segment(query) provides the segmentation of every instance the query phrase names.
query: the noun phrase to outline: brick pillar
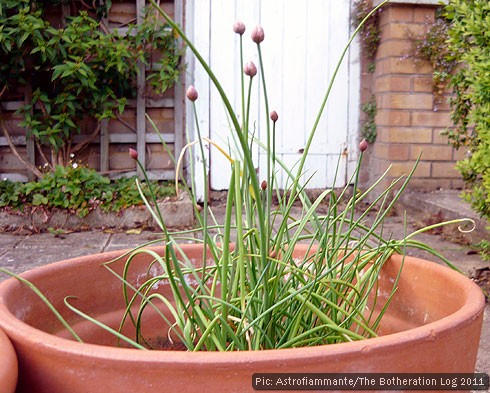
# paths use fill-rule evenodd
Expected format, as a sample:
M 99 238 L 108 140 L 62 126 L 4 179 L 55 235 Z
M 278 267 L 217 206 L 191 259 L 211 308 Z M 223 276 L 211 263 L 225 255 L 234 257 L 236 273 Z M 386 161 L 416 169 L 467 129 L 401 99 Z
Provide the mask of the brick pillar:
M 448 105 L 444 103 L 437 103 L 432 92 L 432 66 L 427 63 L 415 63 L 412 57 L 410 35 L 420 35 L 427 31 L 435 16 L 436 6 L 431 5 L 409 4 L 398 2 L 383 7 L 380 17 L 381 40 L 376 56 L 372 87 L 377 104 L 377 140 L 371 148 L 369 175 L 371 183 L 381 175 L 391 163 L 392 168 L 383 186 L 389 184 L 393 179 L 410 172 L 418 156 L 422 154 L 420 163 L 410 184 L 411 189 L 457 188 L 462 186 L 459 173 L 454 169 L 455 161 L 461 156 L 461 152 L 456 152 L 449 144 L 441 132 L 451 125 Z

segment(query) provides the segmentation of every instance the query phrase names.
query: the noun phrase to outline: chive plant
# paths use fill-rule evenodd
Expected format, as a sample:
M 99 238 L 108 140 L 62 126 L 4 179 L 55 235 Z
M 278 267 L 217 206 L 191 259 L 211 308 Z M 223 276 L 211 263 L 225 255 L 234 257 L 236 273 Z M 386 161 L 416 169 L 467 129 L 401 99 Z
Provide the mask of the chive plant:
M 405 189 L 414 171 L 394 181 L 381 192 L 373 193 L 388 171 L 366 191 L 358 191 L 359 172 L 367 144 L 364 140 L 360 143 L 357 167 L 347 186 L 340 190 L 326 189 L 315 199 L 310 199 L 301 180 L 306 159 L 338 70 L 350 44 L 362 25 L 357 29 L 345 48 L 326 92 L 299 163 L 291 170 L 276 155 L 276 126 L 280 118 L 276 110 L 270 113 L 262 57 L 261 44 L 265 38 L 264 30 L 259 26 L 252 31 L 252 42 L 257 46 L 259 64 L 244 63 L 242 53 L 245 25 L 237 21 L 233 27 L 240 44 L 241 84 L 241 116 L 234 110 L 217 77 L 184 32 L 153 0 L 148 0 L 177 33 L 205 70 L 220 95 L 230 120 L 232 136 L 238 148 L 233 150 L 201 136 L 200 124 L 195 107 L 198 103 L 198 91 L 191 85 L 187 90 L 187 97 L 193 106 L 198 139 L 188 143 L 179 159 L 174 160 L 178 175 L 184 151 L 196 147 L 202 155 L 202 168 L 190 167 L 191 179 L 196 170 L 203 170 L 206 179 L 205 141 L 217 149 L 229 160 L 231 168 L 224 221 L 217 223 L 205 195 L 204 205 L 200 210 L 191 188 L 183 181 L 196 207 L 197 227 L 189 231 L 172 232 L 167 228 L 154 194 L 148 199 L 141 193 L 143 200 L 162 229 L 165 252 L 159 256 L 152 247 L 141 246 L 122 256 L 126 259 L 122 274 L 111 267 L 115 260 L 104 265 L 123 282 L 123 295 L 127 306 L 121 324 L 132 323 L 136 329 L 134 340 L 106 326 L 105 328 L 139 349 L 148 347 L 147 338 L 141 335 L 145 309 L 150 308 L 158 312 L 167 327 L 161 334 L 181 341 L 189 351 L 228 351 L 302 347 L 344 342 L 373 337 L 396 289 L 397 277 L 390 294 L 378 297 L 378 279 L 380 270 L 393 253 L 404 253 L 407 247 L 419 247 L 449 262 L 442 255 L 412 238 L 418 233 L 438 226 L 464 221 L 456 220 L 431 226 L 396 240 L 382 237 L 384 219 Z M 265 101 L 267 138 L 261 143 L 250 131 L 251 93 L 257 72 L 261 73 L 261 87 Z M 127 277 L 133 262 L 142 255 L 150 255 L 152 260 L 146 281 L 136 286 Z M 266 179 L 259 180 L 252 157 L 254 145 L 263 150 L 267 157 Z M 201 264 L 196 265 L 181 244 L 191 241 L 202 244 Z M 286 189 L 279 190 L 276 175 L 280 168 L 288 178 Z M 67 297 L 65 304 L 75 312 L 99 325 L 104 326 L 70 304 Z M 165 296 L 156 289 L 162 282 L 170 288 L 170 295 Z M 130 155 L 143 170 L 134 149 Z M 152 266 L 157 266 L 159 274 L 150 274 Z
M 401 240 L 385 239 L 380 235 L 385 217 L 404 190 L 415 169 L 408 176 L 399 178 L 374 198 L 367 198 L 384 176 L 363 192 L 358 191 L 359 172 L 367 142 L 360 142 L 357 167 L 349 183 L 354 185 L 351 193 L 349 184 L 342 190 L 326 189 L 315 200 L 310 200 L 301 181 L 305 162 L 339 67 L 359 27 L 344 50 L 327 90 L 300 160 L 294 172 L 276 157 L 275 133 L 279 115 L 274 111 L 270 112 L 261 44 L 265 38 L 264 30 L 259 26 L 252 31 L 251 37 L 257 48 L 259 65 L 244 63 L 242 50 L 245 25 L 239 21 L 232 27 L 239 39 L 241 71 L 241 117 L 233 108 L 217 77 L 184 32 L 154 1 L 149 1 L 177 33 L 204 69 L 220 95 L 230 120 L 232 137 L 239 148 L 234 151 L 202 137 L 195 107 L 198 102 L 198 91 L 191 85 L 186 91 L 194 111 L 197 140 L 189 143 L 186 148 L 197 146 L 202 156 L 202 169 L 206 180 L 205 141 L 216 147 L 227 157 L 231 167 L 224 222 L 215 222 L 205 195 L 203 212 L 196 210 L 199 226 L 193 231 L 170 233 L 154 201 L 145 201 L 164 233 L 165 255 L 158 255 L 150 249 L 139 248 L 127 255 L 125 273 L 140 254 L 151 254 L 154 263 L 160 266 L 161 273 L 135 288 L 122 274 L 127 308 L 123 322 L 132 321 L 137 328 L 136 341 L 139 346 L 146 339 L 140 335 L 143 311 L 150 306 L 159 310 L 173 336 L 178 338 L 191 351 L 206 350 L 210 351 L 254 350 L 318 345 L 356 340 L 376 336 L 376 329 L 396 288 L 396 282 L 380 314 L 371 312 L 367 304 L 377 302 L 377 282 L 380 269 L 393 253 L 402 253 L 408 245 L 428 249 L 408 236 Z M 266 118 L 266 143 L 259 142 L 250 131 L 251 93 L 255 75 L 260 71 Z M 202 266 L 196 267 L 181 246 L 181 241 L 190 239 L 202 243 Z M 252 146 L 257 143 L 267 156 L 266 179 L 259 181 L 252 155 Z M 171 287 L 172 295 L 167 298 L 152 289 L 161 279 Z M 280 167 L 289 178 L 286 189 L 278 191 L 276 174 Z M 366 217 L 374 212 L 376 217 L 368 226 Z M 318 214 L 320 204 L 326 207 L 326 213 Z M 303 251 L 300 255 L 296 252 L 301 246 Z

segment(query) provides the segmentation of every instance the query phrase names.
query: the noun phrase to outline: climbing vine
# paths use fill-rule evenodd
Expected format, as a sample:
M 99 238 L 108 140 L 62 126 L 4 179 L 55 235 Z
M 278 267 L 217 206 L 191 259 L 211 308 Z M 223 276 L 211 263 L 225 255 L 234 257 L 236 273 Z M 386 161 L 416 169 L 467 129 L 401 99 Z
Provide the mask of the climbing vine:
M 437 13 L 434 23 L 428 24 L 427 33 L 420 36 L 410 35 L 412 45 L 413 57 L 416 63 L 429 62 L 433 69 L 432 88 L 436 103 L 441 104 L 444 100 L 444 93 L 448 87 L 453 73 L 457 66 L 455 58 L 454 48 L 447 45 L 448 35 L 450 24 L 444 13 L 442 8 Z
M 23 96 L 25 91 L 30 91 L 30 96 L 17 112 L 22 118 L 20 125 L 28 130 L 28 136 L 33 138 L 40 155 L 52 170 L 58 165 L 66 165 L 73 153 L 79 150 L 96 138 L 100 130 L 102 120 L 114 118 L 125 109 L 128 99 L 135 96 L 139 61 L 156 70 L 147 74 L 148 89 L 160 94 L 174 85 L 180 73 L 180 56 L 174 32 L 152 14 L 146 12 L 142 24 L 128 24 L 126 30 L 109 29 L 102 19 L 110 12 L 111 1 L 93 1 L 88 5 L 82 1 L 62 2 L 68 5 L 71 16 L 60 15 L 61 0 L 40 1 L 10 0 L 0 2 L 0 101 L 11 101 Z M 96 125 L 84 141 L 75 143 L 74 136 L 81 133 L 81 124 L 88 119 L 94 119 Z M 16 152 L 4 115 L 0 112 L 0 126 L 11 148 Z M 43 175 L 37 168 L 24 162 L 30 171 L 39 177 Z

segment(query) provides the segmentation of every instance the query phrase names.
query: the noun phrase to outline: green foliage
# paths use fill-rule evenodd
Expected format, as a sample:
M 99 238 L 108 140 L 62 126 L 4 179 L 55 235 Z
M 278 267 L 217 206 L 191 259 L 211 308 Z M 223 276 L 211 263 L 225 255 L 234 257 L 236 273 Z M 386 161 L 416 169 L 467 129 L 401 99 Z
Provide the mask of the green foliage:
M 37 182 L 22 183 L 6 180 L 0 181 L 0 207 L 9 206 L 13 208 L 22 210 L 30 206 L 42 206 L 48 208 L 56 208 L 67 209 L 83 217 L 99 206 L 104 212 L 115 211 L 117 212 L 130 206 L 139 205 L 143 203 L 134 178 L 121 178 L 111 182 L 108 178 L 101 175 L 94 170 L 82 166 L 74 165 L 65 167 L 57 166 L 54 171 L 49 173 Z M 153 182 L 152 187 L 158 199 L 166 197 L 174 194 L 173 188 Z M 142 189 L 148 196 L 148 188 L 145 182 Z
M 380 33 L 378 17 L 378 10 L 363 23 L 359 35 L 363 50 L 368 59 L 374 60 L 379 45 L 380 37 Z M 372 143 L 376 141 L 377 132 L 375 118 L 377 112 L 376 101 L 374 95 L 370 100 L 362 105 L 361 109 L 366 115 L 367 119 L 363 123 L 361 131 L 363 136 L 367 142 Z M 354 4 L 354 27 L 360 25 L 363 21 L 373 10 L 372 1 L 368 0 L 356 0 Z M 376 70 L 374 61 L 368 64 L 368 70 L 371 74 Z
M 442 14 L 438 13 L 435 22 L 432 24 L 425 35 L 417 37 L 411 37 L 413 54 L 416 62 L 425 61 L 429 62 L 432 66 L 434 70 L 432 84 L 434 94 L 438 102 L 442 102 L 444 92 L 457 65 L 455 58 L 454 48 L 447 45 L 448 33 L 450 24 L 447 18 Z
M 368 59 L 374 60 L 380 41 L 380 33 L 378 17 L 379 13 L 376 12 L 367 19 L 363 25 L 359 35 L 363 49 Z M 356 0 L 354 4 L 354 12 L 353 25 L 356 27 L 366 18 L 373 9 L 371 0 Z M 370 71 L 374 73 L 374 67 L 370 64 Z
M 362 130 L 362 134 L 368 143 L 374 143 L 376 139 L 377 133 L 377 129 L 375 119 L 377 113 L 377 109 L 376 100 L 375 96 L 372 96 L 370 100 L 362 105 L 362 111 L 367 115 L 367 120 L 363 123 Z
M 483 240 L 477 244 L 477 246 L 479 250 L 480 256 L 481 256 L 483 260 L 488 261 L 490 262 L 490 241 L 488 240 Z
M 22 106 L 19 111 L 23 118 L 22 124 L 40 145 L 47 146 L 54 152 L 52 166 L 59 164 L 67 165 L 73 145 L 73 135 L 80 133 L 81 120 L 94 117 L 97 121 L 108 118 L 114 118 L 116 113 L 124 110 L 128 98 L 135 97 L 138 61 L 157 69 L 147 74 L 148 85 L 159 94 L 172 87 L 178 77 L 180 56 L 173 31 L 149 13 L 139 25 L 129 24 L 127 33 L 122 35 L 116 30 L 110 32 L 103 28 L 100 21 L 92 18 L 86 9 L 67 19 L 64 27 L 54 27 L 44 18 L 47 11 L 56 12 L 55 2 L 34 2 L 23 0 L 14 0 L 0 3 L 0 90 L 13 94 L 23 90 L 25 85 L 32 86 L 32 101 Z M 99 17 L 106 14 L 111 2 L 95 1 L 95 12 Z
M 465 148 L 468 152 L 468 157 L 458 162 L 457 167 L 466 183 L 467 189 L 464 193 L 465 198 L 471 203 L 473 208 L 483 217 L 490 219 L 490 34 L 490 3 L 486 1 L 472 0 L 451 0 L 446 9 L 446 16 L 451 22 L 447 44 L 450 50 L 454 55 L 454 60 L 461 64 L 451 81 L 454 92 L 451 102 L 452 108 L 452 119 L 456 128 L 448 133 L 451 143 L 457 148 Z

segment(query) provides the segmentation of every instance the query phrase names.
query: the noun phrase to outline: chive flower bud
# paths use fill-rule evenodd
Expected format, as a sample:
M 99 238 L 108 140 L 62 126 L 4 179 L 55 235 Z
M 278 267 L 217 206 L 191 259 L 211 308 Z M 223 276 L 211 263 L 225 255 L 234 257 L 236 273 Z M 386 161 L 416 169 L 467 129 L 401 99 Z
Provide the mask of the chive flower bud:
M 189 100 L 193 102 L 197 100 L 198 96 L 198 92 L 197 91 L 193 85 L 192 85 L 190 86 L 189 86 L 186 92 L 186 95 Z
M 138 158 L 138 152 L 135 150 L 131 148 L 129 148 L 129 154 L 132 159 L 137 160 Z
M 368 146 L 368 141 L 367 143 L 366 139 L 364 139 L 360 142 L 359 147 L 360 151 L 363 152 L 367 150 Z
M 236 21 L 233 26 L 233 29 L 236 34 L 243 35 L 246 29 L 245 24 L 241 21 Z
M 259 44 L 264 40 L 265 36 L 265 34 L 263 28 L 260 26 L 256 26 L 252 32 L 251 35 L 252 41 L 253 41 L 258 44 Z
M 261 184 L 261 188 L 262 190 L 266 190 L 267 188 L 267 181 L 265 180 L 263 180 Z
M 278 115 L 276 111 L 272 111 L 270 114 L 270 118 L 274 123 L 277 122 L 278 119 Z
M 244 67 L 244 71 L 245 75 L 250 76 L 252 79 L 257 73 L 257 69 L 254 63 L 250 61 L 251 62 L 247 62 Z

